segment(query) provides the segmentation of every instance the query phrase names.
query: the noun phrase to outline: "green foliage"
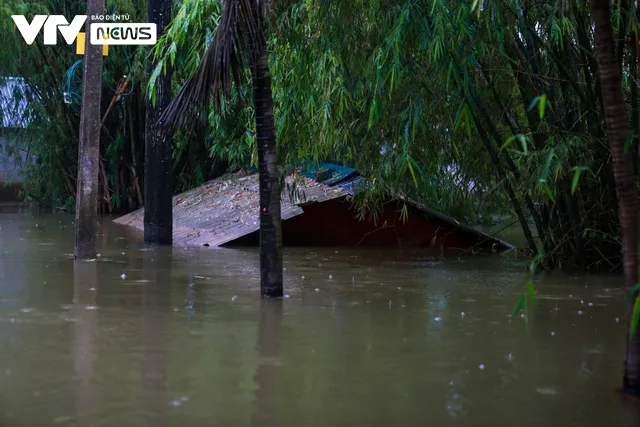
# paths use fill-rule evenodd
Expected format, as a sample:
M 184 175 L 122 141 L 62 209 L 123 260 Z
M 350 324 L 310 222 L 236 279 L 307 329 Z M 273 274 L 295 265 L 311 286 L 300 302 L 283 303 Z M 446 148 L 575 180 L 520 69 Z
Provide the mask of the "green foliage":
M 27 132 L 19 130 L 0 130 L 9 136 L 12 143 L 2 148 L 4 156 L 16 156 L 27 151 L 32 162 L 27 164 L 24 174 L 26 199 L 51 207 L 73 211 L 76 186 L 77 151 L 79 128 L 79 104 L 64 104 L 63 90 L 73 90 L 76 100 L 81 100 L 81 88 L 78 81 L 70 81 L 67 72 L 79 58 L 75 53 L 75 47 L 61 43 L 56 46 L 43 46 L 41 35 L 32 46 L 27 46 L 14 27 L 10 14 L 26 14 L 28 21 L 36 14 L 62 14 L 69 19 L 75 15 L 84 13 L 84 3 L 55 0 L 40 0 L 28 3 L 22 0 L 8 0 L 0 5 L 0 37 L 3 47 L 0 51 L 0 77 L 23 77 L 30 87 L 29 100 L 33 110 L 33 119 Z M 103 91 L 103 115 L 114 96 L 118 82 L 123 75 L 129 75 L 130 85 L 125 96 L 115 104 L 107 117 L 101 138 L 101 150 L 108 189 L 101 188 L 101 209 L 125 212 L 140 206 L 144 169 L 144 105 L 147 95 L 147 51 L 145 47 L 126 46 L 111 46 L 108 56 L 104 58 Z M 228 169 L 228 163 L 235 168 L 249 166 L 251 154 L 240 146 L 221 143 L 224 138 L 235 138 L 233 130 L 240 127 L 233 121 L 238 120 L 244 125 L 248 120 L 243 97 L 230 105 L 230 114 L 226 122 L 212 117 L 214 132 L 198 134 L 188 133 L 177 135 L 174 141 L 175 191 L 181 191 L 190 188 L 218 175 Z M 146 22 L 146 1 L 106 0 L 107 13 L 129 14 L 131 22 Z M 183 79 L 194 65 L 193 58 L 177 58 L 174 50 L 173 57 L 177 70 L 174 74 L 177 80 Z M 187 3 L 195 7 L 195 13 L 203 13 L 203 1 Z M 73 75 L 78 79 L 83 74 L 81 64 Z M 219 7 L 213 1 L 209 4 L 214 9 Z M 243 119 L 237 112 L 245 114 Z
M 269 25 L 270 62 L 279 154 L 283 167 L 308 162 L 328 161 L 353 166 L 367 176 L 366 191 L 354 198 L 359 215 L 376 217 L 381 203 L 390 193 L 424 202 L 433 208 L 472 222 L 507 212 L 518 219 L 523 230 L 531 230 L 527 251 L 538 258 L 534 268 L 571 265 L 583 269 L 613 269 L 620 264 L 615 190 L 603 124 L 593 48 L 593 32 L 587 4 L 575 1 L 553 3 L 526 1 L 515 2 L 418 0 L 404 3 L 388 0 L 346 1 L 286 0 L 272 3 Z M 220 1 L 203 0 L 175 3 L 175 18 L 152 53 L 162 62 L 146 76 L 146 50 L 131 51 L 131 68 L 122 49 L 113 48 L 105 63 L 105 98 L 109 99 L 120 76 L 129 70 L 135 77 L 136 90 L 112 111 L 104 137 L 104 153 L 114 203 L 125 210 L 135 205 L 135 190 L 129 170 L 136 167 L 138 177 L 142 176 L 143 105 L 153 94 L 154 80 L 172 65 L 176 93 L 200 62 L 220 19 Z M 33 195 L 60 205 L 73 193 L 78 116 L 62 103 L 59 88 L 65 72 L 77 59 L 67 47 L 26 46 L 16 40 L 7 15 L 27 7 L 23 0 L 11 0 L 3 4 L 0 32 L 8 47 L 0 52 L 0 75 L 25 75 L 44 96 L 38 106 L 37 140 L 32 149 L 39 162 L 28 173 Z M 220 113 L 194 114 L 192 126 L 174 137 L 176 191 L 195 186 L 224 169 L 250 168 L 257 163 L 249 85 L 238 85 L 221 104 Z M 631 6 L 624 2 L 616 6 L 618 33 L 629 34 L 638 25 Z M 621 36 L 626 96 L 636 89 L 635 67 L 629 67 L 632 48 Z M 72 14 L 78 12 L 60 0 L 39 0 L 28 13 L 50 10 Z M 131 11 L 133 18 L 143 17 L 145 7 L 139 2 L 108 2 L 108 7 Z M 637 135 L 633 135 L 631 148 L 637 151 Z

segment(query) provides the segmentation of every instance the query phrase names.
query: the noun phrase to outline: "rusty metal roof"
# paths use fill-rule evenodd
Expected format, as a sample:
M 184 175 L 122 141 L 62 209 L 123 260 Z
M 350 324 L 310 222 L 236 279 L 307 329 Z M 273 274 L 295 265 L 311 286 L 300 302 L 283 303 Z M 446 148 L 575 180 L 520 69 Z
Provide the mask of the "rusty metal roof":
M 219 246 L 256 231 L 259 229 L 259 185 L 257 173 L 238 172 L 220 177 L 197 188 L 173 197 L 173 235 L 174 245 L 181 246 Z M 285 181 L 287 186 L 281 202 L 281 218 L 285 220 L 304 213 L 301 207 L 308 203 L 321 202 L 345 196 L 347 192 L 340 187 L 330 187 L 299 175 L 289 175 Z M 114 220 L 119 224 L 131 226 L 140 230 L 144 230 L 144 209 L 140 209 Z

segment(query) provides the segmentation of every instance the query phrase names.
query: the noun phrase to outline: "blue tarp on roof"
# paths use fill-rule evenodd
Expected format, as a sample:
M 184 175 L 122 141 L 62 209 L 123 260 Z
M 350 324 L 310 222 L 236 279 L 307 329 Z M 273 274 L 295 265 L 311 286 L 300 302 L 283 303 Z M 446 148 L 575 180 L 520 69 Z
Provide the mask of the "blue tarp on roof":
M 365 189 L 365 178 L 362 176 L 358 176 L 342 181 L 338 185 L 345 190 L 348 194 L 352 196 L 357 193 Z
M 321 182 L 328 186 L 333 186 L 353 176 L 357 171 L 354 169 L 349 167 L 327 163 L 319 163 L 318 167 L 308 162 L 302 174 L 308 178 Z M 326 173 L 327 177 L 323 177 Z

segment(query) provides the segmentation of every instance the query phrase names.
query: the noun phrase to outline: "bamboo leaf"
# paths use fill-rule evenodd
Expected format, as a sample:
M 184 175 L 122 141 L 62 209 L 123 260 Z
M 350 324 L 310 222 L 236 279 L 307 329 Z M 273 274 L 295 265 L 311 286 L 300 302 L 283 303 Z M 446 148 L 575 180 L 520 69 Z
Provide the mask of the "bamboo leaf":
M 640 284 L 635 284 L 628 292 L 625 298 L 625 305 L 630 305 L 634 299 L 636 295 L 640 289 Z
M 544 116 L 546 105 L 547 97 L 543 94 L 540 98 L 539 107 L 539 117 L 541 120 L 545 117 Z
M 580 169 L 576 169 L 573 176 L 571 190 L 571 195 L 574 195 L 576 189 L 578 184 L 581 172 L 581 170 Z
M 410 162 L 408 158 L 407 161 L 407 165 L 412 177 L 414 183 L 416 187 L 417 189 L 418 187 L 418 183 L 411 161 Z
M 526 301 L 526 297 L 524 294 L 519 297 L 513 310 L 510 317 L 510 321 L 513 321 L 521 310 L 522 310 L 525 305 Z
M 518 133 L 517 137 L 521 144 L 525 155 L 528 154 L 528 148 L 527 139 L 525 135 L 519 134 Z
M 530 280 L 527 284 L 529 300 L 530 300 L 533 306 L 537 305 L 536 304 L 536 301 L 535 290 L 532 282 Z
M 553 150 L 550 150 L 547 156 L 546 162 L 545 163 L 545 167 L 543 176 L 545 180 L 546 181 L 550 173 L 552 159 L 553 161 L 554 154 Z
M 516 139 L 516 137 L 517 136 L 513 135 L 509 137 L 501 147 L 501 151 L 502 150 L 506 148 L 512 144 Z
M 632 314 L 630 328 L 630 339 L 634 337 L 634 336 L 637 331 L 638 325 L 640 321 L 640 298 L 636 298 L 633 309 Z
M 370 108 L 368 123 L 368 128 L 369 130 L 372 128 L 374 120 L 374 116 L 376 111 L 376 105 L 377 101 L 375 100 L 374 100 Z

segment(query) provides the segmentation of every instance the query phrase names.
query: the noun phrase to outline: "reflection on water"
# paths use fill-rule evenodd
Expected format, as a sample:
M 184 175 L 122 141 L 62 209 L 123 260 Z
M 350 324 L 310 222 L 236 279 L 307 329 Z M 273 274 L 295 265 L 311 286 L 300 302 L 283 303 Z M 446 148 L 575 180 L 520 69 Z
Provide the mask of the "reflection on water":
M 76 413 L 80 425 L 94 425 L 95 421 L 93 417 L 96 404 L 96 389 L 94 385 L 94 372 L 97 353 L 95 338 L 97 331 L 96 295 L 98 291 L 98 285 L 97 266 L 95 262 L 80 262 L 74 262 L 74 276 L 73 280 L 74 290 L 72 315 L 74 331 L 73 336 L 73 347 L 75 375 L 79 383 L 77 387 L 77 394 Z
M 200 426 L 223 425 L 260 427 L 283 426 L 386 426 L 392 425 L 481 426 L 638 426 L 640 410 L 612 393 L 619 386 L 624 348 L 624 309 L 619 277 L 551 274 L 538 280 L 538 305 L 530 315 L 528 332 L 522 318 L 509 325 L 507 318 L 526 279 L 526 267 L 497 257 L 438 260 L 417 252 L 399 256 L 397 252 L 300 249 L 285 252 L 286 300 L 260 301 L 256 250 L 153 248 L 144 246 L 130 231 L 104 223 L 98 240 L 100 257 L 93 263 L 73 262 L 73 219 L 66 216 L 0 211 L 0 426 Z
M 253 421 L 253 426 L 279 425 L 275 422 L 276 418 L 274 399 L 276 392 L 276 381 L 280 363 L 279 355 L 280 343 L 280 332 L 283 315 L 283 300 L 263 300 L 260 304 L 260 317 L 257 342 L 258 366 L 254 378 L 257 388 L 255 395 L 255 409 Z

